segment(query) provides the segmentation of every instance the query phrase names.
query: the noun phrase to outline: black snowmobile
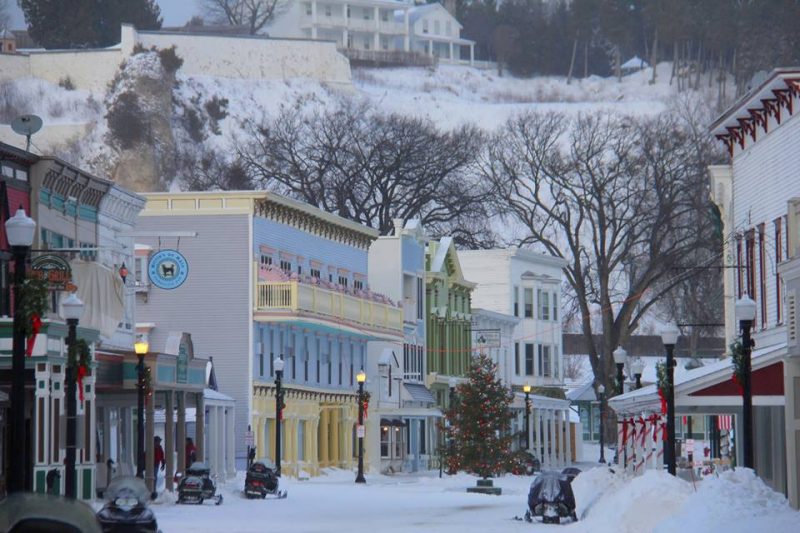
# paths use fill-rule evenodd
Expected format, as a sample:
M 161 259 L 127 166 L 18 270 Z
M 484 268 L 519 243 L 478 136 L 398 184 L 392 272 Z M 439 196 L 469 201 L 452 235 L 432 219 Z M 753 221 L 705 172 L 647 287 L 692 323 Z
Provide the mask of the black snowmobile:
M 150 494 L 143 480 L 137 477 L 126 476 L 114 478 L 104 492 L 105 504 L 96 515 L 104 533 L 155 533 L 159 531 L 154 513 L 148 506 Z
M 524 516 L 527 521 L 532 522 L 534 517 L 541 516 L 543 523 L 552 523 L 559 524 L 562 518 L 570 517 L 573 521 L 577 521 L 576 505 L 570 481 L 567 476 L 554 472 L 543 472 L 532 482 L 528 498 L 528 510 Z
M 213 499 L 218 506 L 223 502 L 223 496 L 216 493 L 216 485 L 210 473 L 210 468 L 201 462 L 194 462 L 186 471 L 185 476 L 181 477 L 178 487 L 178 497 L 177 504 L 191 502 L 201 504 L 207 499 Z
M 254 461 L 248 469 L 246 476 L 244 490 L 245 495 L 248 499 L 253 498 L 266 498 L 267 495 L 273 495 L 280 499 L 287 497 L 287 491 L 283 490 L 279 490 L 279 479 L 275 465 L 267 460 Z

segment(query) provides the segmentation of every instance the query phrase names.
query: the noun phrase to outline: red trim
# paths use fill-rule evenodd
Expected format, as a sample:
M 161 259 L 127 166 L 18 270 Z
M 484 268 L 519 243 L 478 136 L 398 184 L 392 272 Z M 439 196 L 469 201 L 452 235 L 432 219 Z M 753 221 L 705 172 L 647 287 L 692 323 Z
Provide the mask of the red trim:
M 779 361 L 765 367 L 753 371 L 752 378 L 752 390 L 753 396 L 784 396 L 783 362 Z M 740 387 L 732 380 L 732 374 L 729 374 L 724 380 L 692 393 L 688 396 L 741 396 Z

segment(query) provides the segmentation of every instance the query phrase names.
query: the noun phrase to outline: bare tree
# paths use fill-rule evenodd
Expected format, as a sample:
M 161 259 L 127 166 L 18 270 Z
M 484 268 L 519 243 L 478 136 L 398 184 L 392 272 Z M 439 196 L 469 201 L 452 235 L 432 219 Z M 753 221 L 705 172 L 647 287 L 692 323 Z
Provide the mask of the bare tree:
M 8 0 L 0 0 L 0 31 L 8 29 L 10 21 L 9 11 Z
M 483 167 L 486 176 L 496 185 L 504 215 L 525 226 L 530 236 L 521 244 L 532 244 L 568 261 L 564 271 L 579 312 L 580 331 L 589 342 L 589 356 L 596 386 L 603 384 L 608 390 L 614 374 L 613 349 L 626 342 L 647 312 L 683 279 L 674 268 L 684 266 L 699 241 L 694 199 L 705 194 L 705 160 L 697 157 L 691 133 L 672 113 L 640 121 L 607 114 L 584 115 L 572 120 L 558 114 L 527 114 L 509 120 L 503 132 L 491 141 Z M 594 344 L 594 334 L 601 333 L 601 343 Z
M 286 0 L 204 0 L 203 6 L 205 15 L 215 23 L 246 27 L 249 34 L 254 35 L 260 31 L 286 7 Z
M 363 105 L 344 102 L 340 106 L 323 111 L 305 112 L 292 108 L 281 111 L 276 118 L 248 122 L 245 126 L 248 140 L 238 148 L 240 161 L 256 187 L 271 189 L 297 198 L 328 211 L 375 228 L 384 234 L 393 227 L 393 218 L 420 218 L 432 235 L 451 234 L 461 246 L 486 247 L 494 244 L 494 236 L 488 224 L 489 190 L 476 176 L 474 165 L 482 147 L 483 135 L 474 127 L 465 127 L 447 132 L 440 131 L 428 120 L 397 115 L 382 115 Z
M 584 375 L 583 360 L 584 355 L 576 354 L 564 354 L 563 359 L 563 374 L 565 378 L 575 381 L 582 379 Z

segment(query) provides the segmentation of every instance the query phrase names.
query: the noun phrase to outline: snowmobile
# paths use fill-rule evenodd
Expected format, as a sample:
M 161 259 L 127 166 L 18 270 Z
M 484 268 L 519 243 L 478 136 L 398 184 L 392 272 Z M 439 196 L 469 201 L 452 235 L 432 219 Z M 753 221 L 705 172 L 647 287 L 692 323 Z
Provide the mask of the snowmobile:
M 139 478 L 128 476 L 114 478 L 104 492 L 105 504 L 96 515 L 104 533 L 124 532 L 129 533 L 155 533 L 159 531 L 154 513 L 148 506 L 150 494 L 143 480 Z
M 259 497 L 263 499 L 268 495 L 275 495 L 279 499 L 287 498 L 287 491 L 283 490 L 279 490 L 279 479 L 275 465 L 267 460 L 254 461 L 248 469 L 246 476 L 244 490 L 245 495 L 248 499 Z
M 185 476 L 181 477 L 178 487 L 178 497 L 177 504 L 192 502 L 201 504 L 207 499 L 213 499 L 218 506 L 223 502 L 223 496 L 216 493 L 216 485 L 213 478 L 210 474 L 210 468 L 201 462 L 194 462 L 186 471 Z
M 528 498 L 528 509 L 525 515 L 525 521 L 533 522 L 533 517 L 540 516 L 543 522 L 559 524 L 562 518 L 570 517 L 573 521 L 577 521 L 576 508 L 574 496 L 570 482 L 567 477 L 556 472 L 543 472 L 535 479 L 531 485 Z
M 581 473 L 580 469 L 573 467 L 568 467 L 561 470 L 561 475 L 566 477 L 567 481 L 570 483 Z

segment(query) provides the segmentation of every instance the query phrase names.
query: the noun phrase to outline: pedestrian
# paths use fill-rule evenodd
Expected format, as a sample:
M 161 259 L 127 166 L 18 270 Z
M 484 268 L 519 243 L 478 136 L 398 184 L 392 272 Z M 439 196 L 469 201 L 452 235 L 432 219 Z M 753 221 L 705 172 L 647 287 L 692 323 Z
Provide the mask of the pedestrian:
M 158 436 L 154 436 L 154 480 L 155 478 L 154 486 L 157 486 L 158 474 L 159 468 L 163 471 L 165 468 L 165 453 L 161 445 L 161 438 Z
M 197 460 L 196 453 L 196 447 L 194 443 L 192 438 L 187 437 L 185 447 L 185 458 L 187 467 L 190 467 Z

